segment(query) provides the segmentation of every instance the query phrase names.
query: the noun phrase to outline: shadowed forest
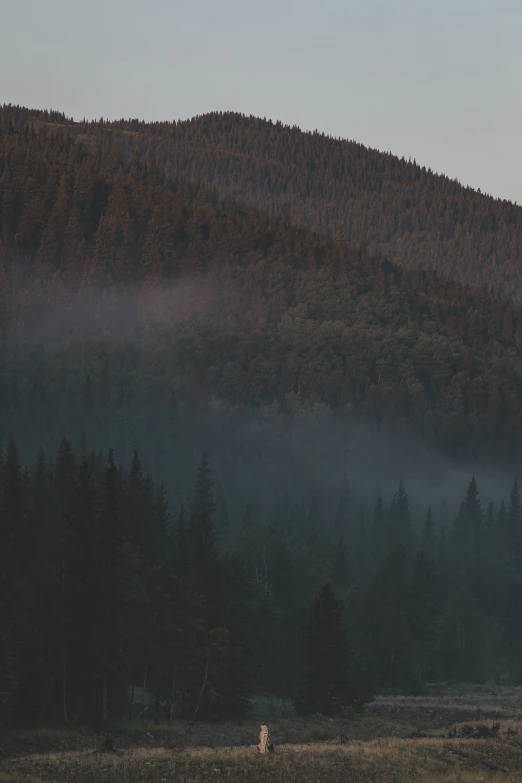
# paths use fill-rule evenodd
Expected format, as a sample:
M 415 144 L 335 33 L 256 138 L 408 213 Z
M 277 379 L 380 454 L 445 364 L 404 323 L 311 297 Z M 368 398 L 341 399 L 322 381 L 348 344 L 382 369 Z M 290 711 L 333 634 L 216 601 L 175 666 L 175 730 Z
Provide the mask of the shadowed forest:
M 521 684 L 522 507 L 517 483 L 522 443 L 522 308 L 517 284 L 522 212 L 404 161 L 351 144 L 237 115 L 210 115 L 180 124 L 75 123 L 62 115 L 7 106 L 0 111 L 0 428 L 3 446 L 0 476 L 0 719 L 2 727 L 64 723 L 108 727 L 114 718 L 135 713 L 137 688 L 153 695 L 157 721 L 241 719 L 257 697 L 274 697 L 301 714 L 356 715 L 375 693 L 422 694 L 433 681 Z
M 266 507 L 247 501 L 240 514 L 230 511 L 224 492 L 216 492 L 206 455 L 202 456 L 193 487 L 182 506 L 169 506 L 163 484 L 144 471 L 137 453 L 129 465 L 117 466 L 112 450 L 107 456 L 83 446 L 77 455 L 64 437 L 55 456 L 40 451 L 34 465 L 24 467 L 12 439 L 2 459 L 2 654 L 0 674 L 3 722 L 39 724 L 61 721 L 104 728 L 115 715 L 133 714 L 134 688 L 140 685 L 155 697 L 155 722 L 161 718 L 239 719 L 249 713 L 252 697 L 271 697 L 293 705 L 299 714 L 336 715 L 348 708 L 357 712 L 375 692 L 421 694 L 432 682 L 485 682 L 517 684 L 521 683 L 520 574 L 522 555 L 522 506 L 517 482 L 497 508 L 481 506 L 476 480 L 471 480 L 458 507 L 436 526 L 431 508 L 420 518 L 412 513 L 403 483 L 390 499 L 377 496 L 373 505 L 347 489 L 339 496 L 314 497 L 307 503 L 284 494 L 265 499 Z

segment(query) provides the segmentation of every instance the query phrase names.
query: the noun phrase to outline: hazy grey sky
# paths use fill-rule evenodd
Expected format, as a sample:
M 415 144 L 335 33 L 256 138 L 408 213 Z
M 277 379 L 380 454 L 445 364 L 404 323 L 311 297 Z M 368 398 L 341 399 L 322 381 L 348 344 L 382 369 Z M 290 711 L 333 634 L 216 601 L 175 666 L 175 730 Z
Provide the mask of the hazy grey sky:
M 255 0 L 29 0 L 0 0 L 0 101 L 42 108 L 57 108 L 75 117 L 181 119 L 212 110 L 236 110 L 319 130 L 403 155 L 484 191 L 522 203 L 522 0 Z

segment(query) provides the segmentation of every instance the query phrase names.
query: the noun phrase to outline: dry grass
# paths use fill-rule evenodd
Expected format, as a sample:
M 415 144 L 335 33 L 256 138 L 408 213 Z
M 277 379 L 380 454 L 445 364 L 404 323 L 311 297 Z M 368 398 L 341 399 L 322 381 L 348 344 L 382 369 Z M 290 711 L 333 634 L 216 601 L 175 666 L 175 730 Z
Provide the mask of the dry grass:
M 492 742 L 485 741 L 409 740 L 388 739 L 365 742 L 358 741 L 344 745 L 323 744 L 279 746 L 274 754 L 259 757 L 253 749 L 218 750 L 203 748 L 176 751 L 161 749 L 138 749 L 114 756 L 102 756 L 91 752 L 36 755 L 11 761 L 11 768 L 0 775 L 1 783 L 18 783 L 29 781 L 36 783 L 168 783 L 198 783 L 225 779 L 257 783 L 340 783 L 348 780 L 357 783 L 405 783 L 410 780 L 428 783 L 448 783 L 455 781 L 521 782 L 520 744 L 504 739 Z
M 364 717 L 349 723 L 319 718 L 310 721 L 280 720 L 270 722 L 271 733 L 276 745 L 276 753 L 260 757 L 252 747 L 221 749 L 204 745 L 229 745 L 236 741 L 256 743 L 256 723 L 224 727 L 197 727 L 192 747 L 182 747 L 179 726 L 173 742 L 164 742 L 170 736 L 167 730 L 152 732 L 146 741 L 169 747 L 127 747 L 116 755 L 99 755 L 92 749 L 93 743 L 84 749 L 30 753 L 0 762 L 0 783 L 197 783 L 226 780 L 257 783 L 405 783 L 416 781 L 423 783 L 522 783 L 522 692 L 512 689 L 492 694 L 457 694 L 415 699 L 381 698 L 371 705 Z M 460 722 L 480 722 L 486 720 L 501 720 L 501 734 L 495 740 L 447 739 L 448 728 Z M 431 736 L 413 739 L 407 736 L 416 730 L 426 731 Z M 507 734 L 507 728 L 520 734 Z

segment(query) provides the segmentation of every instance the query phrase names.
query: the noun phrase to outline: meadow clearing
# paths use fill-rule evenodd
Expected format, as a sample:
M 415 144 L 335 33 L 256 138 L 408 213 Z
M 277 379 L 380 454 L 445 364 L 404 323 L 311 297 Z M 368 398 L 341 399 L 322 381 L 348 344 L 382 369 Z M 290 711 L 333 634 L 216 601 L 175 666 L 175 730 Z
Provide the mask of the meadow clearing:
M 188 736 L 182 723 L 167 727 L 121 725 L 113 734 L 116 753 L 98 753 L 103 738 L 76 731 L 40 731 L 15 733 L 4 737 L 0 751 L 0 783 L 197 783 L 222 780 L 249 781 L 256 783 L 305 783 L 376 782 L 469 783 L 479 781 L 486 783 L 522 783 L 522 688 L 481 689 L 463 688 L 422 697 L 379 697 L 358 717 L 334 720 L 319 716 L 306 720 L 269 716 L 271 707 L 263 704 L 262 713 L 240 725 L 196 725 Z M 255 748 L 260 716 L 267 720 L 276 749 L 275 753 L 260 757 Z M 458 737 L 464 727 L 499 725 L 496 736 L 484 739 Z

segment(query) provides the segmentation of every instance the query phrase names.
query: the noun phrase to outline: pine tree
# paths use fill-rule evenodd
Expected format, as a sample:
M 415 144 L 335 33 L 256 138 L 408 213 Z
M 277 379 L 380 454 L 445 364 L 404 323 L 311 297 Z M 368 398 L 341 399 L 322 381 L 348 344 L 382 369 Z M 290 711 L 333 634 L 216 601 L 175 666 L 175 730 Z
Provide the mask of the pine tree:
M 111 449 L 108 457 L 107 468 L 104 475 L 100 513 L 96 517 L 93 533 L 93 541 L 96 552 L 96 560 L 89 581 L 92 611 L 96 619 L 92 642 L 95 662 L 93 668 L 96 695 L 95 700 L 95 711 L 98 724 L 103 727 L 109 725 L 122 677 L 125 671 L 125 639 L 128 632 L 129 610 L 132 593 L 129 553 L 120 512 L 120 475 Z
M 189 531 L 191 550 L 191 557 L 193 565 L 196 569 L 206 565 L 217 557 L 216 538 L 214 523 L 215 504 L 212 493 L 212 481 L 210 469 L 206 453 L 203 453 L 198 470 L 197 480 L 193 500 Z
M 479 493 L 475 477 L 473 476 L 468 486 L 465 500 L 461 503 L 454 528 L 455 547 L 463 564 L 468 562 L 480 553 L 483 545 L 483 511 L 478 497 Z
M 35 466 L 31 476 L 31 491 L 27 495 L 27 519 L 29 528 L 26 541 L 25 556 L 28 568 L 25 593 L 26 599 L 23 611 L 27 632 L 22 649 L 18 654 L 19 661 L 23 660 L 26 668 L 23 713 L 27 722 L 38 724 L 51 717 L 59 708 L 59 681 L 61 666 L 61 656 L 58 642 L 63 623 L 60 600 L 62 587 L 60 576 L 60 557 L 62 553 L 61 524 L 51 475 L 43 450 L 39 449 Z
M 59 652 L 59 672 L 60 692 L 57 699 L 61 704 L 63 720 L 66 725 L 69 721 L 68 667 L 69 663 L 69 651 L 67 642 L 69 618 L 67 612 L 68 599 L 67 568 L 67 551 L 70 544 L 71 535 L 69 525 L 71 505 L 74 492 L 77 473 L 76 462 L 69 440 L 64 435 L 60 443 L 55 465 L 55 485 L 58 491 L 59 503 L 59 512 L 57 516 L 54 533 L 57 549 L 57 571 L 56 576 L 58 585 L 57 596 L 57 616 L 56 641 Z
M 144 480 L 141 463 L 138 452 L 134 450 L 130 470 L 125 482 L 125 491 L 122 498 L 122 508 L 124 515 L 126 534 L 131 545 L 136 554 L 143 554 L 147 532 L 145 526 L 148 521 L 145 511 L 145 501 Z
M 168 532 L 171 527 L 171 517 L 165 487 L 163 482 L 153 486 L 153 494 L 152 523 L 149 535 L 150 540 L 149 549 L 150 562 L 154 565 L 159 565 L 165 558 Z
M 69 652 L 69 662 L 68 683 L 71 703 L 76 720 L 84 720 L 92 724 L 98 722 L 92 698 L 93 689 L 98 686 L 92 676 L 97 664 L 93 643 L 97 636 L 99 618 L 90 585 L 97 571 L 98 543 L 96 539 L 97 500 L 88 463 L 83 460 L 78 471 L 78 478 L 71 504 L 69 516 L 69 537 L 66 566 L 67 603 L 66 608 L 67 632 L 67 645 Z
M 309 620 L 303 630 L 303 645 L 304 673 L 303 684 L 296 701 L 296 709 L 299 714 L 321 713 L 327 715 L 339 714 L 344 707 L 354 703 L 354 685 L 350 680 L 348 667 L 350 652 L 346 639 L 346 630 L 343 625 L 344 608 L 340 601 L 335 597 L 330 584 L 326 583 L 314 601 L 311 607 Z

